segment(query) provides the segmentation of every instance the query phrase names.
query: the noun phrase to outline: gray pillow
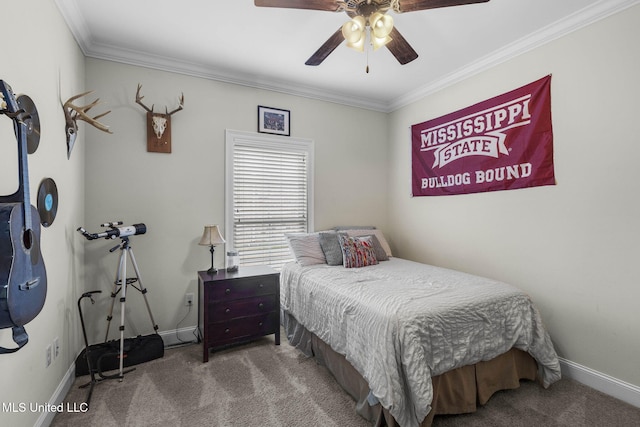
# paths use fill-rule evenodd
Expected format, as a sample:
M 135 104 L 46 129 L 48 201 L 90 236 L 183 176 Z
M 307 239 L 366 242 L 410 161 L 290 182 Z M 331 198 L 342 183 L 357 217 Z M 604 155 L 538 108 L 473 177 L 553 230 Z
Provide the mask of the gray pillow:
M 343 258 L 341 246 L 339 241 L 337 232 L 319 232 L 319 240 L 320 246 L 325 256 L 327 264 L 332 266 L 339 265 L 343 265 Z
M 357 237 L 371 237 L 371 239 L 375 255 L 378 261 L 387 261 L 389 258 L 385 250 L 381 244 L 379 240 L 375 234 L 366 234 Z

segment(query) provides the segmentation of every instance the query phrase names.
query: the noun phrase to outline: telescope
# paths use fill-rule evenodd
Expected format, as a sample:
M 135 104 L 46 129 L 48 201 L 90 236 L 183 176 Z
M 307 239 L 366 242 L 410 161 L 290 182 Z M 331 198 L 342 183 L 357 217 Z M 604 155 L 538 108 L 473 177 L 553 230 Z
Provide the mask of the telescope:
M 100 233 L 89 233 L 84 228 L 80 227 L 76 230 L 89 240 L 93 240 L 101 238 L 110 239 L 122 238 L 134 235 L 145 234 L 146 232 L 146 226 L 144 223 L 134 224 L 130 226 L 120 227 L 123 223 L 122 221 L 115 221 L 101 224 L 102 228 L 107 226 L 108 230 Z

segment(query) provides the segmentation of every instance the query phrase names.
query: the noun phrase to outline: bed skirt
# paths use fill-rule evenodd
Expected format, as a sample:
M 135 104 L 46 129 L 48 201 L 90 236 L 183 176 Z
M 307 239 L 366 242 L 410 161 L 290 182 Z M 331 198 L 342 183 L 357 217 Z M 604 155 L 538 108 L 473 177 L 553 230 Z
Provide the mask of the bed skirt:
M 496 391 L 519 388 L 520 380 L 537 380 L 537 362 L 526 352 L 514 348 L 491 360 L 455 369 L 438 376 L 432 377 L 433 391 L 432 410 L 422 422 L 421 427 L 430 427 L 435 415 L 472 413 L 476 411 L 478 405 L 484 405 Z M 371 406 L 367 400 L 370 390 L 366 381 L 344 356 L 332 350 L 330 346 L 299 324 L 293 316 L 283 310 L 281 318 L 289 343 L 328 369 L 340 385 L 356 401 L 356 412 L 377 427 L 387 426 L 394 427 L 399 426 L 389 412 L 378 403 Z

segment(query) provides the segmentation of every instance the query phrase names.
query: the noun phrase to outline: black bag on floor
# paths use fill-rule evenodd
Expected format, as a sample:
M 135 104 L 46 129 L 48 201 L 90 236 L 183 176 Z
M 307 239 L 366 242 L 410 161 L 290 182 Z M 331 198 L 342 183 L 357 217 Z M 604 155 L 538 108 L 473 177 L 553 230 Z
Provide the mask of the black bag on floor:
M 124 367 L 132 366 L 152 360 L 163 357 L 164 353 L 164 344 L 160 335 L 154 332 L 153 334 L 124 339 L 123 364 Z M 119 369 L 120 344 L 120 340 L 118 339 L 89 346 L 90 364 L 95 373 L 100 373 L 112 370 Z M 76 359 L 76 367 L 75 371 L 76 377 L 90 374 L 86 357 L 87 349 L 85 348 Z

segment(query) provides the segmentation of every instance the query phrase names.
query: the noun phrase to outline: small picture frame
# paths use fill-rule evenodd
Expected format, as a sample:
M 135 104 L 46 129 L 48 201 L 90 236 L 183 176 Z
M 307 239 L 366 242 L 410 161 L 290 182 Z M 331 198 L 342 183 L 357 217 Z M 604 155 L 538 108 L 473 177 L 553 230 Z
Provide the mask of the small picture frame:
M 258 106 L 258 132 L 263 133 L 275 134 L 279 135 L 290 136 L 290 111 L 286 110 L 262 106 Z

